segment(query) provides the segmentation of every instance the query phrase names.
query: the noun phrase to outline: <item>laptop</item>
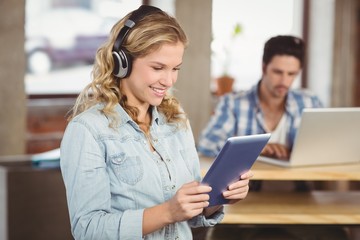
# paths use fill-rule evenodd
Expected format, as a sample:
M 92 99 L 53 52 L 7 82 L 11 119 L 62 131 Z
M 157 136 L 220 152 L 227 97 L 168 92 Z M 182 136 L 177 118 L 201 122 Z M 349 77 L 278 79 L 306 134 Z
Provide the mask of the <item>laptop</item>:
M 342 164 L 353 163 L 360 163 L 360 108 L 306 108 L 303 111 L 300 125 L 296 135 L 292 151 L 289 160 L 283 160 L 259 155 L 258 160 L 260 161 L 285 167 L 296 167 L 320 165 Z

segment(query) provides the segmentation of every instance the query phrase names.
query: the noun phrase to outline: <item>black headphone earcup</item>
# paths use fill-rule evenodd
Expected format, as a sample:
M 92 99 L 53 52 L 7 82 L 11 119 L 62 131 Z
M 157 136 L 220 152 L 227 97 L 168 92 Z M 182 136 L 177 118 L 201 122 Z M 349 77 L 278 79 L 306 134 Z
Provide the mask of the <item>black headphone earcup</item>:
M 131 56 L 124 51 L 122 50 L 117 51 L 119 52 L 113 51 L 112 54 L 114 62 L 114 66 L 113 73 L 114 75 L 120 78 L 124 78 L 129 76 L 131 71 Z
M 130 31 L 137 23 L 139 21 L 145 16 L 153 12 L 163 12 L 160 9 L 153 6 L 147 5 L 141 5 L 138 9 L 133 12 L 126 21 L 124 25 L 121 29 L 114 43 L 112 54 L 114 62 L 114 66 L 113 73 L 116 76 L 120 78 L 124 78 L 129 76 L 131 72 L 132 66 L 132 57 L 126 50 L 122 45 Z

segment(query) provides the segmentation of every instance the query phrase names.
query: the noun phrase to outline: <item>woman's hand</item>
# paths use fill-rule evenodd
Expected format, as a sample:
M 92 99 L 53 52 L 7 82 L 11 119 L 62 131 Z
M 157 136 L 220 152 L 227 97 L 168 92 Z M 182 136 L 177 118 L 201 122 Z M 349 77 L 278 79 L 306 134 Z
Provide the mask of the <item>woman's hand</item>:
M 169 215 L 169 218 L 171 223 L 188 220 L 202 213 L 205 207 L 209 206 L 209 194 L 208 194 L 211 190 L 211 186 L 202 185 L 198 182 L 194 181 L 183 185 L 177 192 L 170 200 L 166 202 Z
M 143 224 L 143 234 L 144 236 L 155 231 L 164 227 L 165 226 L 176 222 L 185 221 L 194 217 L 202 213 L 203 209 L 209 205 L 209 197 L 208 193 L 211 191 L 211 187 L 204 185 L 200 185 L 200 182 L 192 181 L 194 182 L 187 183 L 182 186 L 171 199 L 159 205 L 144 209 Z
M 243 199 L 247 196 L 249 189 L 249 181 L 253 176 L 253 174 L 251 170 L 250 170 L 245 173 L 241 175 L 240 180 L 233 183 L 228 186 L 228 190 L 224 192 L 223 193 L 224 198 L 228 199 L 230 200 L 229 204 L 232 204 L 237 202 Z

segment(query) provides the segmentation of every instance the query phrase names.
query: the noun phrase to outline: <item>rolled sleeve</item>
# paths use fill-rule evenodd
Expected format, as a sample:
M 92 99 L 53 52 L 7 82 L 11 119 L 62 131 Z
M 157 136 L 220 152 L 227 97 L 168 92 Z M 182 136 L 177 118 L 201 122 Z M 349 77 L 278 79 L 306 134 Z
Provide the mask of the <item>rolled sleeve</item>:
M 195 217 L 188 221 L 190 226 L 193 227 L 211 227 L 221 222 L 224 217 L 224 209 L 223 207 L 216 211 L 215 213 L 208 217 L 206 217 L 202 214 Z
M 138 210 L 129 210 L 124 212 L 121 220 L 120 229 L 120 239 L 126 240 L 141 239 L 142 239 L 142 231 L 134 231 L 134 229 L 142 229 L 143 215 L 144 209 L 140 209 Z

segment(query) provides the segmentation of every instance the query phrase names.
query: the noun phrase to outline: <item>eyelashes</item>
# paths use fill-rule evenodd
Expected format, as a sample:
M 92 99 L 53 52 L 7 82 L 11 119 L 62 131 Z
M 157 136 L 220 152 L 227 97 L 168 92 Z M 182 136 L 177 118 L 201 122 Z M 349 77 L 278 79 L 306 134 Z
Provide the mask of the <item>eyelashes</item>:
M 152 68 L 156 71 L 160 71 L 166 69 L 163 67 L 154 67 Z M 171 69 L 174 71 L 179 71 L 180 69 L 180 67 L 176 67 L 176 68 Z

